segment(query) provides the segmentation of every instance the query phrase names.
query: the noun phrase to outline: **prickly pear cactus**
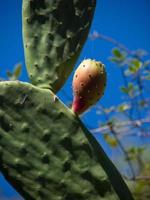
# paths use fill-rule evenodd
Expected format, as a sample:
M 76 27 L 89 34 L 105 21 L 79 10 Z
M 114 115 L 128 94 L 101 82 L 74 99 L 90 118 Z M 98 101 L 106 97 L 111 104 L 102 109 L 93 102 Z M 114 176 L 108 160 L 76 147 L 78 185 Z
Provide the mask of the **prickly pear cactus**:
M 92 200 L 94 199 L 99 200 L 103 199 L 118 200 L 120 195 L 120 200 L 131 200 L 132 198 L 128 190 L 121 177 L 96 140 L 87 130 L 76 115 L 62 103 L 59 99 L 54 100 L 54 94 L 46 89 L 41 89 L 27 83 L 15 82 L 1 82 L 0 87 L 0 167 L 7 180 L 16 188 L 25 199 L 30 200 Z M 114 184 L 114 190 L 112 184 Z
M 85 41 L 87 37 L 95 7 L 95 0 L 23 0 L 23 33 L 26 62 L 27 67 L 30 78 L 33 84 L 43 88 L 49 88 L 55 92 L 57 92 L 64 84 L 73 68 L 76 61 L 79 55 Z
M 106 73 L 104 65 L 100 62 L 94 61 L 96 60 L 86 59 L 81 63 L 75 72 L 73 79 L 73 90 L 74 96 L 72 108 L 75 113 L 80 114 L 90 107 L 91 106 L 95 104 L 102 96 L 103 95 L 106 84 Z
M 109 200 L 133 200 L 131 193 L 119 173 L 92 134 L 84 127 L 77 114 L 63 104 L 58 98 L 55 93 L 60 89 L 67 78 L 79 54 L 87 35 L 90 25 L 95 5 L 95 0 L 23 0 L 23 27 L 24 43 L 27 67 L 32 82 L 35 86 L 28 83 L 17 82 L 0 82 L 0 170 L 6 178 L 26 200 Z M 99 70 L 104 72 L 103 66 L 99 62 L 98 69 L 94 63 L 92 74 L 96 79 L 101 93 L 96 97 L 97 90 L 94 89 L 91 83 L 84 81 L 93 88 L 94 96 L 92 103 L 96 102 L 98 97 L 102 95 L 104 85 L 100 86 L 99 83 L 104 83 L 103 79 L 99 82 L 93 72 Z M 85 77 L 81 75 L 80 80 Z

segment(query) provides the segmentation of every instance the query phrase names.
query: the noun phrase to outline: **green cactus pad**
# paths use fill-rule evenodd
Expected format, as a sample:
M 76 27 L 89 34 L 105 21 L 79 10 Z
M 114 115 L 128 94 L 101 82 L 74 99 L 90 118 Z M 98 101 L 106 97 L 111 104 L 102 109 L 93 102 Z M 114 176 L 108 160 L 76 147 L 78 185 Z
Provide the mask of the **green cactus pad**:
M 29 76 L 33 84 L 43 88 L 49 88 L 56 93 L 63 85 L 67 79 L 70 74 L 79 55 L 88 34 L 92 19 L 95 7 L 95 0 L 29 0 L 23 0 L 23 34 L 26 63 Z
M 118 200 L 119 195 L 121 200 L 132 200 L 131 195 L 116 169 L 106 155 L 96 140 L 87 130 L 76 115 L 62 103 L 60 101 L 53 93 L 46 89 L 41 89 L 31 85 L 31 84 L 16 81 L 12 82 L 0 82 L 0 169 L 6 178 L 26 200 L 108 200 Z M 112 184 L 114 184 L 114 188 L 113 190 Z

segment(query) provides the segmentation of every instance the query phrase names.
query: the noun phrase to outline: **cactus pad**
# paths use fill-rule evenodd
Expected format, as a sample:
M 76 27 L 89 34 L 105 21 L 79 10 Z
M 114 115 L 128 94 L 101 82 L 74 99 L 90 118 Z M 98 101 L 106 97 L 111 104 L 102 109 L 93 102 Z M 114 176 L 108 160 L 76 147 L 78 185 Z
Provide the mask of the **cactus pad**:
M 23 0 L 23 31 L 24 45 L 26 61 L 27 69 L 31 80 L 33 84 L 43 88 L 49 88 L 56 93 L 63 85 L 71 72 L 78 57 L 85 41 L 86 40 L 91 23 L 95 7 L 96 0 Z
M 130 193 L 111 162 L 107 157 L 96 140 L 85 128 L 77 116 L 73 114 L 71 110 L 66 107 L 59 99 L 55 98 L 53 93 L 46 89 L 41 89 L 27 83 L 23 83 L 16 81 L 18 82 L 1 82 L 0 85 L 0 169 L 6 178 L 26 200 L 31 200 L 100 200 L 104 199 L 115 200 L 119 199 L 117 194 L 121 196 L 120 200 L 132 200 Z M 100 158 L 97 160 L 95 155 Z M 112 183 L 115 185 L 113 190 Z M 106 172 L 102 169 L 105 168 Z

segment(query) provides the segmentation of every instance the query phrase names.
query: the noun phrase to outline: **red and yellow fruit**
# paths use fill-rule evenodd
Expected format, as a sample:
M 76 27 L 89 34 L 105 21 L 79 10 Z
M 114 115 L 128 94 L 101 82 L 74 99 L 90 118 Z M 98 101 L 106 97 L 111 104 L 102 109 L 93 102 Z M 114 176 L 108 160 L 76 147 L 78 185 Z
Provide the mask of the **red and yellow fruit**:
M 102 96 L 103 95 L 106 83 L 106 73 L 104 65 L 100 62 L 94 61 L 96 60 L 86 59 L 81 63 L 75 72 L 73 79 L 73 89 L 74 97 L 72 107 L 73 111 L 78 114 L 81 114 L 91 106 L 95 104 Z

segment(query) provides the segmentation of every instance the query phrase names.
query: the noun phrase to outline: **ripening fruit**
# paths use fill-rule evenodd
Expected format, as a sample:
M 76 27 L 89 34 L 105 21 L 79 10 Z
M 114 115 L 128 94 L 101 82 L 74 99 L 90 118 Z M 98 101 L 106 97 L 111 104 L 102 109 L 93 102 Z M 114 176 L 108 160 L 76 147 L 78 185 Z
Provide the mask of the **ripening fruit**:
M 81 63 L 75 72 L 73 79 L 73 84 L 72 82 L 73 88 L 74 98 L 73 100 L 72 109 L 75 113 L 80 114 L 84 112 L 86 110 L 91 106 L 95 104 L 102 96 L 103 95 L 106 84 L 106 73 L 104 65 L 100 62 L 94 61 L 96 60 L 86 59 Z

